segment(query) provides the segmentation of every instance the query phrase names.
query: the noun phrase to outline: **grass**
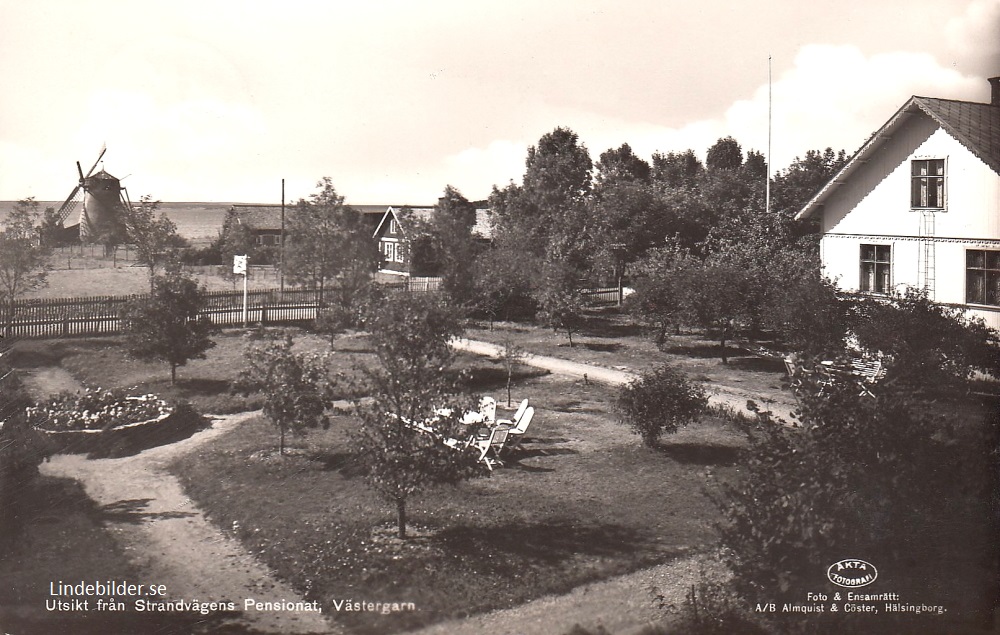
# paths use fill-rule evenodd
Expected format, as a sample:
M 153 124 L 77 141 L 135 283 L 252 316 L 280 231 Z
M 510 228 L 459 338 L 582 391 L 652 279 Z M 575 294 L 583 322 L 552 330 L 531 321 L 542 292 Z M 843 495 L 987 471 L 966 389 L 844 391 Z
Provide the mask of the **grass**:
M 668 363 L 688 374 L 691 378 L 717 386 L 759 395 L 761 400 L 766 396 L 789 400 L 793 397 L 781 387 L 786 372 L 781 361 L 764 359 L 750 353 L 731 342 L 726 344 L 730 363 L 722 365 L 718 341 L 706 339 L 702 334 L 689 333 L 669 336 L 662 346 L 658 347 L 651 332 L 635 324 L 629 316 L 604 312 L 586 314 L 579 334 L 574 334 L 574 346 L 570 347 L 565 332 L 555 333 L 551 330 L 532 324 L 496 321 L 493 328 L 469 328 L 465 337 L 501 344 L 507 337 L 531 353 L 624 370 L 639 372 L 662 363 Z
M 609 393 L 607 388 L 548 377 L 519 379 L 515 399 L 529 398 L 536 409 L 528 440 L 506 467 L 485 478 L 429 491 L 408 504 L 413 538 L 401 543 L 393 535 L 394 511 L 377 499 L 365 483 L 350 450 L 348 432 L 357 423 L 349 416 L 338 417 L 329 431 L 315 431 L 293 443 L 291 456 L 276 457 L 277 432 L 263 419 L 255 420 L 173 464 L 172 470 L 184 483 L 187 491 L 221 528 L 235 528 L 239 538 L 283 577 L 357 633 L 387 633 L 519 604 L 545 594 L 565 592 L 581 584 L 625 573 L 701 549 L 714 541 L 713 526 L 718 514 L 704 491 L 715 478 L 726 479 L 736 476 L 730 455 L 742 447 L 742 436 L 720 419 L 710 418 L 665 441 L 662 450 L 648 450 L 608 413 Z M 415 603 L 418 611 L 385 615 L 335 612 L 333 601 L 347 599 Z M 495 384 L 489 393 L 499 397 L 501 387 Z
M 230 388 L 244 362 L 244 353 L 249 341 L 245 331 L 226 330 L 213 337 L 217 345 L 208 351 L 204 360 L 192 360 L 178 370 L 178 383 L 172 387 L 169 380 L 169 366 L 165 363 L 131 358 L 126 351 L 123 337 L 75 338 L 52 340 L 22 340 L 17 342 L 9 356 L 10 363 L 17 368 L 27 369 L 48 366 L 58 366 L 66 370 L 83 385 L 106 388 L 133 387 L 139 392 L 152 392 L 174 402 L 188 400 L 200 413 L 223 414 L 258 409 L 262 404 L 258 395 L 243 396 L 231 394 Z M 370 357 L 366 337 L 353 334 L 339 338 L 335 347 L 332 370 L 346 376 L 352 373 L 355 362 Z M 294 329 L 297 350 L 324 351 L 329 349 L 329 340 Z M 350 396 L 345 383 L 344 397 Z
M 85 246 L 83 255 L 71 253 L 67 250 L 57 251 L 50 259 L 50 269 L 47 274 L 47 285 L 24 295 L 28 298 L 68 298 L 92 296 L 140 294 L 149 293 L 149 278 L 148 269 L 132 260 L 126 261 L 120 259 L 116 262 L 111 258 L 105 258 L 97 248 L 95 255 L 91 254 L 90 246 Z M 226 279 L 219 275 L 219 267 L 191 267 L 188 272 L 209 291 L 242 290 L 242 276 L 235 282 Z M 252 289 L 277 288 L 281 282 L 274 268 L 252 267 L 247 286 Z
M 205 616 L 176 613 L 144 614 L 129 610 L 119 615 L 94 611 L 47 611 L 45 601 L 54 599 L 49 594 L 49 584 L 62 581 L 72 585 L 81 581 L 114 580 L 138 583 L 141 579 L 128 561 L 125 555 L 102 527 L 105 512 L 88 499 L 81 486 L 73 480 L 44 476 L 35 479 L 27 487 L 31 488 L 25 497 L 31 503 L 23 517 L 23 529 L 11 552 L 0 558 L 0 630 L 21 635 L 48 635 L 52 633 L 72 633 L 76 635 L 102 635 L 110 633 L 194 632 L 198 622 L 204 622 Z

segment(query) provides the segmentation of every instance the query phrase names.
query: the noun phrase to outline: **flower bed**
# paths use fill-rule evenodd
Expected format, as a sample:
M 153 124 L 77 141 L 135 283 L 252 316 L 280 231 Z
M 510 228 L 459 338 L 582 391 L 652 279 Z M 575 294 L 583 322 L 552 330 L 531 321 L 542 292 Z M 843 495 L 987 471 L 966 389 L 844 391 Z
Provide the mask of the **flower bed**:
M 170 414 L 171 409 L 166 402 L 151 394 L 130 397 L 125 390 L 103 390 L 89 389 L 82 393 L 63 393 L 44 404 L 26 409 L 31 425 L 47 432 L 86 431 L 95 432 L 158 419 Z
M 30 423 L 46 435 L 55 453 L 87 453 L 95 457 L 123 456 L 184 438 L 204 426 L 205 422 L 190 406 L 171 407 L 163 400 L 151 394 L 131 396 L 124 390 L 103 391 L 99 389 L 89 389 L 83 393 L 61 395 L 44 404 L 27 408 Z

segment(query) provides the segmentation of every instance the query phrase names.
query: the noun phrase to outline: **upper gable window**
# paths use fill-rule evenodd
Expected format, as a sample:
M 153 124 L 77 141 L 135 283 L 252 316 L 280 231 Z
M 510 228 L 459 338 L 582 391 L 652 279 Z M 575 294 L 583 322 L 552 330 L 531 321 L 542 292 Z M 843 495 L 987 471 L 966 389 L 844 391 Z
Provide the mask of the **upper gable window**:
M 395 219 L 391 217 L 390 221 L 389 230 L 389 234 L 396 234 L 397 232 L 397 224 Z
M 932 209 L 941 210 L 945 208 L 945 159 L 925 159 L 911 161 L 911 208 L 916 209 Z

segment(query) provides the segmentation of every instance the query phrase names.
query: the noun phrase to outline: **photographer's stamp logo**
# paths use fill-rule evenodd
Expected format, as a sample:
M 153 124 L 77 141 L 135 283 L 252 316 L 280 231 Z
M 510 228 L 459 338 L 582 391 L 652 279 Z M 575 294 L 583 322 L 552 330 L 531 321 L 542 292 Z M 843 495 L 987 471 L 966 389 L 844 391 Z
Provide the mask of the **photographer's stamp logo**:
M 854 559 L 846 559 L 835 563 L 828 568 L 827 577 L 832 583 L 845 588 L 857 588 L 866 586 L 874 582 L 878 575 L 877 569 L 872 564 L 862 560 Z

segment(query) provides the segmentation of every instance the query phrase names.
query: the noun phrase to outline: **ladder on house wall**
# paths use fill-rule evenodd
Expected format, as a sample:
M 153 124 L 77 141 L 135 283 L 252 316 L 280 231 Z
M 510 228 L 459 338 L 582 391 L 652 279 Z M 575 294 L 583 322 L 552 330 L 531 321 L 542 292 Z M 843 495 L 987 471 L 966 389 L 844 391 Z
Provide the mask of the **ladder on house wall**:
M 919 229 L 920 243 L 918 255 L 918 269 L 919 281 L 931 300 L 935 300 L 935 213 L 931 211 L 920 211 Z

